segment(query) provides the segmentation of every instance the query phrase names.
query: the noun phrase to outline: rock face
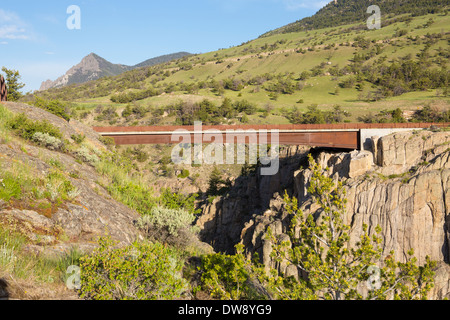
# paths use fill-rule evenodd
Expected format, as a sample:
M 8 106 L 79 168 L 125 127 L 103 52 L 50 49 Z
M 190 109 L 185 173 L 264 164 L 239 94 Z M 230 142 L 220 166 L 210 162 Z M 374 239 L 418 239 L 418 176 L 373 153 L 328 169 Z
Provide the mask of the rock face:
M 47 80 L 41 83 L 40 91 L 44 91 L 53 88 L 57 88 L 76 83 L 84 83 L 90 81 L 99 79 L 106 76 L 115 76 L 127 71 L 128 71 L 138 68 L 152 66 L 181 58 L 192 54 L 185 52 L 176 53 L 157 57 L 145 61 L 134 66 L 128 66 L 120 64 L 114 64 L 102 58 L 94 53 L 92 53 L 87 56 L 78 64 L 66 72 L 67 73 L 54 81 L 50 80 Z
M 89 81 L 98 79 L 105 76 L 112 76 L 120 74 L 131 69 L 131 67 L 118 64 L 113 64 L 93 53 L 92 53 L 82 59 L 80 63 L 73 67 L 64 75 L 53 81 L 49 80 L 45 81 L 41 84 L 40 91 L 47 90 L 51 88 L 57 88 L 76 83 L 83 83 Z
M 72 200 L 47 208 L 40 208 L 38 204 L 31 205 L 25 202 L 0 202 L 0 223 L 21 230 L 35 245 L 30 245 L 30 250 L 48 253 L 57 253 L 66 252 L 74 246 L 88 250 L 94 247 L 98 237 L 108 234 L 115 240 L 126 245 L 143 237 L 133 223 L 141 216 L 124 205 L 114 200 L 102 186 L 98 184 L 99 178 L 97 171 L 91 166 L 76 159 L 71 154 L 54 151 L 31 144 L 21 144 L 13 141 L 6 144 L 0 141 L 0 172 L 6 169 L 9 171 L 16 166 L 27 168 L 26 176 L 38 178 L 45 178 L 54 168 L 51 161 L 57 161 L 59 167 L 64 169 L 66 174 L 65 178 L 77 189 L 77 196 Z M 58 127 L 67 143 L 74 143 L 71 136 L 75 134 L 84 134 L 87 142 L 100 150 L 106 150 L 106 146 L 101 143 L 99 135 L 89 128 L 76 121 L 68 122 L 43 110 L 26 105 L 6 102 L 5 106 L 14 113 L 24 113 L 32 120 L 46 120 Z
M 356 243 L 363 231 L 363 224 L 369 225 L 369 232 L 373 233 L 377 226 L 381 226 L 384 245 L 384 255 L 388 256 L 391 250 L 395 250 L 395 259 L 404 262 L 410 249 L 414 249 L 419 265 L 424 264 L 426 256 L 439 263 L 436 279 L 436 284 L 431 298 L 440 299 L 450 296 L 449 290 L 450 276 L 450 208 L 450 134 L 446 132 L 433 132 L 424 130 L 419 132 L 403 132 L 373 140 L 374 152 L 330 153 L 322 152 L 315 155 L 315 159 L 327 170 L 328 174 L 345 182 L 348 202 L 345 223 L 351 226 L 351 243 Z M 289 224 L 289 218 L 283 210 L 283 198 L 279 195 L 285 192 L 282 187 L 258 213 L 249 218 L 249 214 L 240 206 L 237 199 L 232 206 L 229 199 L 225 199 L 226 205 L 222 205 L 220 199 L 206 208 L 208 216 L 225 217 L 227 221 L 242 221 L 244 225 L 239 238 L 233 238 L 229 243 L 243 243 L 250 254 L 258 253 L 265 265 L 273 264 L 270 257 L 271 245 L 263 239 L 269 225 L 276 236 L 285 237 Z M 310 169 L 299 168 L 299 163 L 293 173 L 292 186 L 285 188 L 290 195 L 297 198 L 304 213 L 315 213 L 317 209 L 312 202 L 307 191 L 311 175 Z M 264 186 L 256 184 L 253 188 L 261 194 L 269 194 L 273 189 L 260 190 Z M 282 271 L 291 274 L 297 271 L 285 264 Z M 226 236 L 231 238 L 235 232 L 229 232 Z
M 222 197 L 218 197 L 211 202 L 203 206 L 203 214 L 199 219 L 197 223 L 201 230 L 201 236 L 202 240 L 212 245 L 216 251 L 229 252 L 233 252 L 234 245 L 238 243 L 246 223 L 264 213 L 264 211 L 269 206 L 274 193 L 287 188 L 292 188 L 294 181 L 294 171 L 298 169 L 299 162 L 304 161 L 306 153 L 309 149 L 303 147 L 287 148 L 282 155 L 280 162 L 280 170 L 276 176 L 262 176 L 258 174 L 251 174 L 245 177 L 241 176 L 234 182 L 234 186 L 226 196 Z

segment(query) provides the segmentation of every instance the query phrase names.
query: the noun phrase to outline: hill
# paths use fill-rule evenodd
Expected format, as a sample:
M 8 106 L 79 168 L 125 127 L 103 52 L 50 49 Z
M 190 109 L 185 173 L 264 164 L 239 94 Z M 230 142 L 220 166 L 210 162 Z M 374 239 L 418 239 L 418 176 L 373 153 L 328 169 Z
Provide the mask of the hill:
M 114 64 L 101 57 L 94 53 L 92 53 L 82 59 L 82 61 L 77 65 L 73 67 L 62 76 L 54 81 L 48 80 L 43 82 L 40 88 L 40 92 L 46 90 L 53 88 L 58 88 L 73 84 L 79 84 L 109 76 L 115 76 L 127 71 L 142 67 L 151 66 L 182 58 L 191 54 L 184 52 L 177 53 L 156 57 L 145 61 L 134 66 L 128 66 L 120 64 Z
M 450 103 L 448 85 L 450 77 L 448 69 L 449 53 L 449 33 L 450 17 L 443 12 L 420 16 L 404 15 L 386 20 L 385 26 L 378 30 L 368 30 L 357 23 L 309 31 L 275 34 L 244 43 L 235 47 L 192 56 L 154 66 L 131 70 L 116 76 L 41 92 L 37 96 L 50 100 L 54 99 L 72 102 L 72 112 L 92 126 L 112 125 L 188 124 L 197 119 L 213 124 L 249 123 L 254 124 L 283 124 L 313 121 L 394 121 L 392 111 L 399 109 L 402 114 L 395 121 L 405 121 L 425 107 L 437 112 L 448 112 Z M 23 101 L 30 101 L 34 97 L 28 96 Z
M 147 67 L 156 65 L 164 63 L 182 58 L 188 56 L 193 55 L 187 52 L 177 52 L 179 53 L 175 53 L 161 56 L 149 59 L 145 61 L 134 66 L 133 68 Z
M 378 1 L 366 0 L 339 0 L 337 1 L 332 1 L 314 15 L 282 27 L 264 34 L 262 37 L 278 34 L 297 32 L 307 30 L 314 30 L 356 23 L 364 27 L 369 16 L 367 13 L 367 8 L 372 5 L 379 5 L 383 16 L 390 18 L 401 15 L 406 14 L 413 16 L 420 16 L 428 14 L 438 13 L 444 11 L 446 7 L 450 5 L 450 0 L 382 0 Z

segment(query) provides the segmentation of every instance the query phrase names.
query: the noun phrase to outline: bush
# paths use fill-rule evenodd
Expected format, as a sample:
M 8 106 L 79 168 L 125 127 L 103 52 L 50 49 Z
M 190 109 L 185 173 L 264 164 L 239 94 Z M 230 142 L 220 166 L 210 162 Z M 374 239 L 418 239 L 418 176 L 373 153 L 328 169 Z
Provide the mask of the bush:
M 431 106 L 425 106 L 422 110 L 416 111 L 414 115 L 413 116 L 413 122 L 426 122 L 431 123 L 446 122 L 450 122 L 450 109 L 442 111 L 439 111 L 438 109 L 430 107 Z
M 86 137 L 84 134 L 75 134 L 71 136 L 72 139 L 78 144 L 79 144 L 83 143 Z
M 82 161 L 89 164 L 94 165 L 94 164 L 99 162 L 100 161 L 99 157 L 91 152 L 87 147 L 83 146 L 81 148 L 74 152 L 77 157 L 78 158 Z
M 178 236 L 179 230 L 189 230 L 191 226 L 195 219 L 195 216 L 187 211 L 182 209 L 170 209 L 158 206 L 153 208 L 149 213 L 144 215 L 139 219 L 137 223 L 138 227 L 148 232 L 152 229 L 156 229 L 159 231 L 166 231 L 171 236 Z
M 213 298 L 224 300 L 258 300 L 266 298 L 257 291 L 254 285 L 252 285 L 252 271 L 253 267 L 250 261 L 246 259 L 243 253 L 243 246 L 241 245 L 236 247 L 237 251 L 236 255 L 214 254 L 207 255 L 202 258 L 202 263 L 201 267 L 202 273 L 201 279 L 202 287 L 208 291 Z
M 178 176 L 178 178 L 184 179 L 188 177 L 189 177 L 190 173 L 189 170 L 185 169 L 183 169 L 181 173 Z
M 1 175 L 0 176 L 1 177 L 0 182 L 0 199 L 9 202 L 12 198 L 16 199 L 20 199 L 22 196 L 21 180 L 20 182 L 12 173 L 6 172 Z
M 59 129 L 47 121 L 33 121 L 26 117 L 24 113 L 22 113 L 13 117 L 7 124 L 9 128 L 13 130 L 17 134 L 23 138 L 27 140 L 31 140 L 36 132 L 43 133 L 58 139 L 62 139 L 62 135 Z
M 51 150 L 60 150 L 64 149 L 64 145 L 62 141 L 61 140 L 50 135 L 46 133 L 37 132 L 33 135 L 32 140 L 42 146 L 47 148 Z
M 114 248 L 117 244 L 109 238 L 100 238 L 99 247 L 89 256 L 81 257 L 81 297 L 85 299 L 100 300 L 171 300 L 180 298 L 183 293 L 188 290 L 188 282 L 182 278 L 182 272 L 183 264 L 181 260 L 173 250 L 159 243 L 137 242 L 123 248 Z
M 196 209 L 195 201 L 199 194 L 187 195 L 172 192 L 170 188 L 166 189 L 162 189 L 162 193 L 160 197 L 160 204 L 164 207 L 170 209 L 182 209 L 194 215 L 200 213 L 201 213 L 201 209 Z
M 40 108 L 49 112 L 68 121 L 70 120 L 70 115 L 66 112 L 67 106 L 63 103 L 59 101 L 55 100 L 51 101 L 48 101 L 38 97 L 35 97 L 35 100 L 33 104 L 36 107 Z
M 236 102 L 234 108 L 240 113 L 244 113 L 247 115 L 251 115 L 255 113 L 256 113 L 257 109 L 256 105 L 246 100 L 243 100 Z

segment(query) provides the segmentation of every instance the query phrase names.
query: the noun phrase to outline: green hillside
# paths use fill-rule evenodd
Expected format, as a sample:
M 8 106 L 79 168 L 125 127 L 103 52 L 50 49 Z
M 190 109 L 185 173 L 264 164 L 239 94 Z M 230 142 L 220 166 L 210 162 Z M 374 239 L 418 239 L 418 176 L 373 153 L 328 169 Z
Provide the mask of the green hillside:
M 136 69 L 114 77 L 109 77 L 83 84 L 37 93 L 42 97 L 49 100 L 55 99 L 71 102 L 74 116 L 82 118 L 90 125 L 121 125 L 188 124 L 195 120 L 216 124 L 250 123 L 263 124 L 298 123 L 304 121 L 301 114 L 309 110 L 324 112 L 333 111 L 338 106 L 339 113 L 349 115 L 338 117 L 340 121 L 360 121 L 369 115 L 377 118 L 379 111 L 399 109 L 405 111 L 405 118 L 426 106 L 438 112 L 449 110 L 449 33 L 450 17 L 444 12 L 415 17 L 408 15 L 398 16 L 379 30 L 361 29 L 358 23 L 315 30 L 275 34 L 253 40 L 236 47 L 184 58 L 161 65 Z M 334 116 L 322 114 L 327 120 Z
M 444 12 L 450 4 L 450 0 L 380 0 L 376 1 L 368 0 L 339 0 L 332 1 L 314 15 L 303 19 L 267 33 L 262 37 L 275 34 L 297 32 L 307 30 L 315 30 L 330 27 L 356 23 L 362 28 L 366 28 L 366 20 L 368 19 L 367 8 L 372 5 L 376 5 L 380 7 L 382 15 L 388 18 L 383 21 L 383 26 L 387 26 L 392 21 L 390 19 L 399 15 L 407 14 L 414 17 L 434 13 Z

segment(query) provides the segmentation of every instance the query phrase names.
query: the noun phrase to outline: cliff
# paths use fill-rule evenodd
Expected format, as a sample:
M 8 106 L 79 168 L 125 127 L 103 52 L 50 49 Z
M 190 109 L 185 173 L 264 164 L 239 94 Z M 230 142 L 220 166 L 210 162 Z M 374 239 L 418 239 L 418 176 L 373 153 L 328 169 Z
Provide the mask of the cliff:
M 432 296 L 435 300 L 450 297 L 450 137 L 449 132 L 424 131 L 398 133 L 378 139 L 372 138 L 372 152 L 367 151 L 346 153 L 336 153 L 313 151 L 315 159 L 326 169 L 327 174 L 344 182 L 348 200 L 345 222 L 351 226 L 351 243 L 357 242 L 363 230 L 363 224 L 367 224 L 372 235 L 378 225 L 382 228 L 385 258 L 394 249 L 397 260 L 404 261 L 410 249 L 414 249 L 419 265 L 424 264 L 426 255 L 439 264 L 436 273 L 436 283 Z M 243 243 L 249 255 L 257 252 L 266 266 L 273 263 L 270 258 L 271 246 L 264 238 L 269 225 L 276 236 L 283 236 L 287 231 L 290 221 L 283 209 L 284 204 L 281 195 L 286 191 L 298 199 L 304 213 L 313 213 L 317 210 L 307 192 L 311 173 L 305 162 L 306 153 L 302 153 L 296 161 L 285 162 L 278 176 L 262 178 L 257 175 L 248 179 L 245 184 L 236 186 L 236 190 L 222 199 L 218 199 L 204 208 L 205 214 L 199 222 L 203 230 L 203 234 L 217 249 L 231 252 L 234 244 Z M 250 206 L 243 198 L 252 199 L 250 203 L 259 203 L 261 206 Z M 287 264 L 282 271 L 292 272 Z M 267 199 L 270 193 L 271 199 Z

